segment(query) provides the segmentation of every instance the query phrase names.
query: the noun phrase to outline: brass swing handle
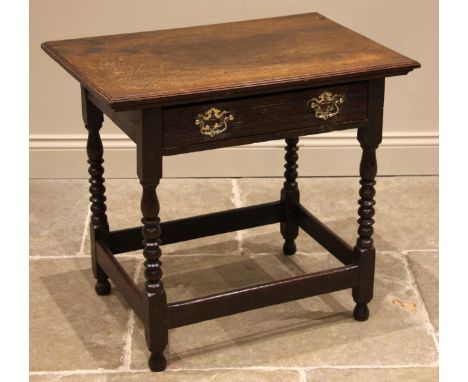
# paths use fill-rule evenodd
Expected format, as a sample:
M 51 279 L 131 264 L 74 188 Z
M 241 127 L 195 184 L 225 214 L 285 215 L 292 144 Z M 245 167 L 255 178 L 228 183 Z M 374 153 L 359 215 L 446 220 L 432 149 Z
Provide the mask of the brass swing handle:
M 318 97 L 314 97 L 307 101 L 307 106 L 315 112 L 315 117 L 320 119 L 327 120 L 327 119 L 337 115 L 340 111 L 340 106 L 344 104 L 345 95 L 334 94 L 327 90 L 321 93 Z
M 234 120 L 234 115 L 230 111 L 226 110 L 220 110 L 214 107 L 210 107 L 205 113 L 201 113 L 197 114 L 195 121 L 195 125 L 200 128 L 200 132 L 202 135 L 206 135 L 211 138 L 222 133 L 226 131 L 228 127 L 228 122 Z

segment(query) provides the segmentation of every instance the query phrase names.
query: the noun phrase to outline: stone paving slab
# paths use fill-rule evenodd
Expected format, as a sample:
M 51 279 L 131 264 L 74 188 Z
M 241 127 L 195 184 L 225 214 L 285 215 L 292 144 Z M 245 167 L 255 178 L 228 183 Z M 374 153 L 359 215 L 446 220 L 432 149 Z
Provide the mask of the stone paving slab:
M 63 376 L 46 375 L 42 376 L 31 376 L 30 382 L 116 382 L 151 382 L 155 381 L 162 382 L 185 382 L 189 381 L 204 382 L 301 382 L 297 371 L 282 370 L 270 371 L 242 370 L 220 370 L 212 371 L 208 370 L 206 371 L 167 371 L 163 373 L 138 372 L 124 373 L 106 373 Z
M 393 382 L 397 381 L 412 382 L 438 382 L 438 368 L 425 368 L 417 367 L 415 368 L 389 368 L 381 369 L 377 368 L 351 369 L 320 369 L 307 372 L 307 377 L 306 382 L 332 382 L 336 381 L 357 382 L 367 381 L 378 382 Z
M 408 253 L 407 257 L 409 262 L 410 267 L 414 275 L 417 286 L 421 294 L 430 318 L 436 332 L 439 330 L 439 257 L 438 252 L 422 252 L 418 251 Z
M 30 256 L 67 256 L 74 255 L 80 251 L 89 203 L 88 189 L 89 183 L 85 180 L 30 180 L 29 218 Z
M 97 296 L 94 290 L 94 280 L 90 268 L 90 260 L 87 258 L 68 259 L 36 260 L 30 261 L 30 371 L 45 371 L 108 368 L 116 368 L 120 366 L 127 328 L 129 308 L 115 288 L 110 296 Z M 134 273 L 135 260 L 125 260 L 121 263 L 130 274 Z

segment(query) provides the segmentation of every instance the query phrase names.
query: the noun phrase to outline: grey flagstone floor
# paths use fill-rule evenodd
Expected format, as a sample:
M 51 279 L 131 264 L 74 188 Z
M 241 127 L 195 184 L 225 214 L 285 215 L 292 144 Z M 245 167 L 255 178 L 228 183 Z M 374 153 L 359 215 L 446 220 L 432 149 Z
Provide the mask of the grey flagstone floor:
M 371 318 L 361 324 L 352 319 L 353 300 L 348 290 L 265 308 L 171 330 L 167 352 L 168 370 L 157 375 L 158 381 L 336 381 L 438 381 L 438 177 L 381 177 L 377 181 L 375 239 L 377 251 L 375 294 L 370 306 Z M 109 297 L 95 296 L 90 268 L 88 226 L 89 222 L 88 181 L 84 180 L 30 180 L 30 381 L 154 381 L 156 376 L 146 370 L 147 356 L 142 326 L 115 289 Z M 301 232 L 297 241 L 298 253 L 291 257 L 281 256 L 282 240 L 277 224 L 162 247 L 164 280 L 169 301 L 195 297 L 337 266 L 338 262 L 309 237 Z M 164 179 L 158 188 L 162 220 L 166 220 L 277 200 L 283 180 L 279 178 L 243 179 Z M 301 201 L 310 211 L 351 244 L 355 242 L 357 225 L 358 178 L 299 178 Z M 106 181 L 110 229 L 133 227 L 140 224 L 140 185 L 136 179 Z M 120 256 L 124 266 L 137 282 L 142 283 L 142 255 L 138 251 Z

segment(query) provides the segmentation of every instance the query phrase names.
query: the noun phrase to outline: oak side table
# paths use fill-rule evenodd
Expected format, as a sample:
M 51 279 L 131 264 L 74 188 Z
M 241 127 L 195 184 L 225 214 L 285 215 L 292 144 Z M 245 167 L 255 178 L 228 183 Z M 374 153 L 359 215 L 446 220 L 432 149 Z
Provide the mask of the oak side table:
M 373 295 L 375 252 L 373 240 L 376 150 L 382 138 L 382 127 L 385 77 L 408 74 L 420 64 L 354 32 L 317 13 L 196 27 L 47 42 L 41 48 L 81 83 L 83 119 L 88 133 L 87 149 L 90 179 L 92 266 L 98 295 L 110 294 L 109 277 L 144 324 L 151 371 L 163 371 L 166 367 L 165 351 L 169 329 L 284 302 L 350 288 L 355 302 L 354 319 L 365 322 L 369 315 L 368 304 Z M 296 250 L 295 241 L 300 227 L 341 262 L 341 267 L 188 300 L 168 303 L 162 279 L 161 245 L 275 223 L 279 223 L 284 242 L 283 253 L 292 256 Z M 160 223 L 156 189 L 162 176 L 164 156 L 272 140 L 285 138 L 285 180 L 279 201 Z M 324 225 L 301 205 L 297 180 L 298 136 L 356 128 L 361 148 L 358 236 L 353 248 Z M 103 146 L 99 134 L 105 113 L 137 146 L 137 174 L 142 187 L 140 227 L 111 231 L 106 216 L 103 158 Z M 144 292 L 140 290 L 121 266 L 116 254 L 143 249 L 146 284 Z

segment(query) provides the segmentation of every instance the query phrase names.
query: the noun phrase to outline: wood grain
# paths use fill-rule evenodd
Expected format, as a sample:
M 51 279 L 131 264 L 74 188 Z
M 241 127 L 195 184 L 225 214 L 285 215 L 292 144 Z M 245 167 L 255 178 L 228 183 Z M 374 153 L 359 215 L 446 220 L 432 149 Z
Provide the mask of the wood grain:
M 169 101 L 189 99 L 199 96 L 239 93 L 246 89 L 264 91 L 269 88 L 274 88 L 310 85 L 324 80 L 332 82 L 405 74 L 411 70 L 420 66 L 417 62 L 393 51 L 316 13 L 186 28 L 46 42 L 41 47 L 90 91 L 95 92 L 114 108 L 133 108 Z
M 349 288 L 358 283 L 359 269 L 355 264 L 341 267 L 266 283 L 203 297 L 173 303 L 169 303 L 169 327 L 174 328 L 255 309 L 296 300 Z
M 240 99 L 207 103 L 193 104 L 187 106 L 169 107 L 163 109 L 163 149 L 169 149 L 189 146 L 202 143 L 209 143 L 247 136 L 252 136 L 316 126 L 318 131 L 324 126 L 335 126 L 340 122 L 363 121 L 367 118 L 367 96 L 368 86 L 367 81 L 349 84 L 281 93 L 259 97 L 248 97 Z M 234 116 L 234 120 L 229 121 L 226 131 L 213 137 L 200 134 L 200 128 L 195 125 L 195 120 L 198 114 L 207 111 L 211 106 L 228 111 Z M 317 118 L 314 111 L 308 106 L 308 101 L 313 97 L 317 97 L 325 90 L 344 95 L 345 100 L 338 114 L 326 120 Z

